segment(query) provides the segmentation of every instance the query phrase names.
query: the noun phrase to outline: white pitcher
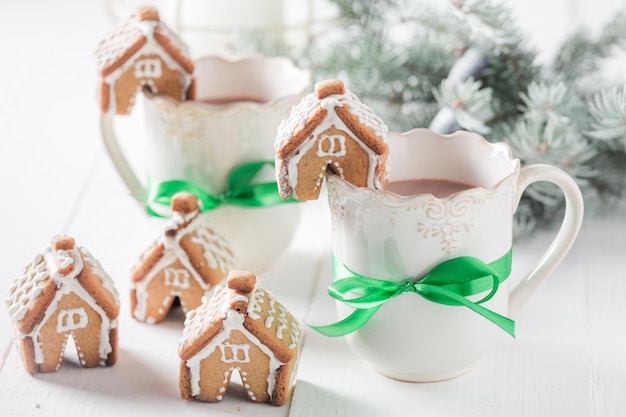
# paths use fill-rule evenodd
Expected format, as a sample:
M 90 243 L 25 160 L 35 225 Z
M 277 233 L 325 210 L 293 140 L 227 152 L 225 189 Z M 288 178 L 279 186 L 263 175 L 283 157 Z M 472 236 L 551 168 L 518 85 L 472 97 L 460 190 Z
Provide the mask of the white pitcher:
M 416 381 L 434 381 L 452 378 L 465 372 L 491 349 L 499 339 L 508 337 L 505 331 L 485 316 L 499 315 L 512 332 L 512 317 L 561 261 L 573 243 L 582 222 L 583 202 L 580 191 L 572 178 L 555 166 L 533 165 L 520 169 L 520 161 L 513 158 L 509 147 L 502 143 L 489 143 L 477 134 L 462 131 L 446 137 L 425 129 L 417 129 L 404 134 L 390 133 L 388 140 L 391 165 L 390 182 L 415 179 L 434 179 L 471 184 L 469 188 L 441 198 L 428 193 L 404 196 L 389 191 L 355 187 L 335 175 L 328 175 L 328 189 L 332 220 L 332 244 L 335 263 L 343 272 L 381 281 L 400 292 L 384 302 L 362 327 L 346 336 L 351 347 L 380 373 L 399 380 Z M 496 288 L 488 301 L 479 304 L 481 311 L 490 310 L 484 317 L 466 306 L 435 302 L 429 299 L 438 290 L 423 284 L 438 265 L 456 258 L 477 260 L 491 266 L 509 268 L 512 242 L 512 219 L 525 187 L 537 181 L 552 182 L 561 188 L 565 196 L 566 208 L 563 223 L 555 239 L 530 273 L 513 289 L 509 289 L 508 270 L 498 277 L 499 285 L 491 284 L 479 293 L 471 292 L 465 298 L 476 303 Z M 337 306 L 342 319 L 355 311 L 340 300 Z M 345 276 L 336 276 L 335 286 Z M 348 300 L 356 295 L 346 294 Z
M 144 91 L 145 137 L 144 161 L 145 173 L 138 173 L 128 162 L 115 132 L 112 115 L 103 113 L 101 121 L 103 139 L 113 162 L 132 194 L 142 196 L 149 194 L 149 185 L 172 180 L 182 180 L 192 183 L 211 195 L 218 195 L 224 192 L 229 174 L 236 168 L 249 162 L 274 160 L 274 138 L 280 121 L 287 117 L 292 106 L 298 103 L 310 87 L 310 73 L 295 66 L 287 58 L 269 58 L 257 56 L 228 61 L 218 57 L 204 57 L 195 62 L 196 97 L 194 101 L 177 101 L 166 96 L 152 95 Z M 287 203 L 268 207 L 245 207 L 226 205 L 204 213 L 217 230 L 230 242 L 239 261 L 238 268 L 259 272 L 268 267 L 277 256 L 284 251 L 294 235 L 299 219 L 299 204 Z M 273 168 L 269 166 L 259 172 L 254 182 L 275 181 Z

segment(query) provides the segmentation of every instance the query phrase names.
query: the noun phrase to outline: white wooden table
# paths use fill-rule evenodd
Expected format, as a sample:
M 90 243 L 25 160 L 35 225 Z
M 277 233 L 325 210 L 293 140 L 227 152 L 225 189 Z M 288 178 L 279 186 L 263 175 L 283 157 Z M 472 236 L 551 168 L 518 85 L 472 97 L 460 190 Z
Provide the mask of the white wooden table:
M 100 3 L 65 0 L 53 2 L 1 2 L 0 7 L 0 43 L 3 56 L 0 72 L 0 219 L 0 295 L 4 295 L 25 264 L 57 233 L 67 233 L 91 251 L 113 277 L 122 297 L 118 363 L 112 368 L 81 369 L 69 348 L 59 372 L 32 377 L 24 371 L 13 341 L 8 314 L 0 312 L 0 416 L 217 415 L 266 416 L 384 416 L 407 415 L 432 416 L 626 416 L 626 212 L 624 203 L 587 217 L 573 250 L 517 317 L 517 339 L 507 340 L 466 375 L 446 382 L 424 384 L 404 383 L 381 377 L 354 355 L 342 339 L 329 339 L 307 329 L 295 392 L 290 402 L 282 407 L 247 402 L 242 389 L 232 385 L 222 404 L 183 401 L 179 398 L 177 342 L 182 328 L 182 316 L 175 314 L 156 327 L 132 321 L 128 308 L 129 270 L 156 232 L 155 220 L 147 218 L 127 192 L 100 144 L 92 54 L 100 38 L 111 26 Z M 334 302 L 324 293 L 330 279 L 330 227 L 324 201 L 303 205 L 303 220 L 294 242 L 271 269 L 259 275 L 265 285 L 299 317 L 310 322 L 325 323 L 335 320 Z M 513 279 L 528 268 L 547 244 L 552 234 L 547 230 L 516 244 Z

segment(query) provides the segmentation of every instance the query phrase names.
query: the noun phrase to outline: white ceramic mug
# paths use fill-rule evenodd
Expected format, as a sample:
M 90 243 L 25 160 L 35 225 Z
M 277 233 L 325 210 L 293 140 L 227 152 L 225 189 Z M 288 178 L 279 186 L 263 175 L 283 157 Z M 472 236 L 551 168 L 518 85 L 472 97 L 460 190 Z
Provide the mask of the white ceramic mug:
M 166 96 L 152 95 L 144 91 L 143 103 L 145 140 L 143 160 L 146 174 L 137 174 L 127 159 L 117 137 L 112 115 L 103 113 L 101 121 L 103 139 L 113 162 L 133 195 L 147 195 L 148 179 L 155 183 L 173 180 L 186 180 L 198 186 L 211 195 L 218 195 L 224 191 L 229 173 L 242 164 L 255 161 L 274 161 L 274 140 L 277 127 L 310 88 L 310 73 L 293 65 L 288 59 L 254 56 L 229 61 L 218 57 L 204 57 L 195 62 L 196 97 L 194 101 L 177 101 Z M 247 208 L 225 205 L 204 214 L 224 237 L 229 240 L 239 261 L 238 267 L 258 272 L 268 267 L 277 256 L 284 251 L 294 235 L 299 219 L 299 205 L 288 203 L 264 208 Z M 275 181 L 274 171 L 270 166 L 256 177 L 254 182 Z
M 440 179 L 471 184 L 475 186 L 442 199 L 429 194 L 403 196 L 387 191 L 355 187 L 334 175 L 328 175 L 328 189 L 332 220 L 333 251 L 336 259 L 355 273 L 370 278 L 394 282 L 417 281 L 442 262 L 464 256 L 477 258 L 488 264 L 506 255 L 512 244 L 512 218 L 525 188 L 536 181 L 549 181 L 560 187 L 565 195 L 566 207 L 563 223 L 554 241 L 525 279 L 510 291 L 509 280 L 503 280 L 493 297 L 481 306 L 508 318 L 515 314 L 541 282 L 554 270 L 571 246 L 582 223 L 583 205 L 581 193 L 574 181 L 560 169 L 546 165 L 532 165 L 521 169 L 519 160 L 513 158 L 509 147 L 502 143 L 489 143 L 477 134 L 463 132 L 442 136 L 425 129 L 417 129 L 403 134 L 390 133 L 388 140 L 391 165 L 390 182 L 414 179 Z M 347 336 L 348 344 L 377 371 L 395 379 L 411 381 L 434 381 L 452 378 L 465 372 L 491 349 L 499 338 L 508 337 L 506 333 L 489 320 L 466 307 L 438 304 L 409 291 L 385 302 L 363 327 Z M 349 315 L 353 310 L 338 301 L 340 317 Z M 476 301 L 486 294 L 482 293 L 469 298 Z

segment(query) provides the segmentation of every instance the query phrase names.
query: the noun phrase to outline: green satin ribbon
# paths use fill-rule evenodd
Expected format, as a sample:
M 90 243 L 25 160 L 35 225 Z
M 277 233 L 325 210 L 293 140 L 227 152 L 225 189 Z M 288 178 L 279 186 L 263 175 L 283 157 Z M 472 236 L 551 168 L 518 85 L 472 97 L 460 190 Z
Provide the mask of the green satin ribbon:
M 512 253 L 510 249 L 504 256 L 488 264 L 477 258 L 467 256 L 451 259 L 436 266 L 422 279 L 416 282 L 409 279 L 399 282 L 384 281 L 362 276 L 352 271 L 333 257 L 333 274 L 337 280 L 329 286 L 328 291 L 330 296 L 356 309 L 351 315 L 336 323 L 323 326 L 310 326 L 315 330 L 329 337 L 343 336 L 359 329 L 366 324 L 369 320 L 384 303 L 406 292 L 413 292 L 432 302 L 452 306 L 464 306 L 488 319 L 514 337 L 514 321 L 480 305 L 489 300 L 496 294 L 499 284 L 508 278 L 511 270 Z M 484 297 L 475 302 L 466 298 L 486 291 L 490 291 Z
M 147 197 L 139 198 L 146 201 L 146 212 L 152 216 L 159 217 L 167 217 L 156 212 L 152 207 L 153 203 L 169 207 L 173 194 L 184 191 L 194 194 L 200 202 L 202 211 L 209 211 L 226 204 L 244 207 L 266 207 L 297 201 L 293 199 L 284 200 L 280 197 L 276 182 L 251 183 L 255 177 L 264 166 L 274 166 L 274 161 L 255 161 L 238 166 L 230 173 L 227 179 L 226 189 L 222 194 L 215 196 L 208 193 L 193 183 L 183 180 L 173 180 L 162 182 L 149 181 Z

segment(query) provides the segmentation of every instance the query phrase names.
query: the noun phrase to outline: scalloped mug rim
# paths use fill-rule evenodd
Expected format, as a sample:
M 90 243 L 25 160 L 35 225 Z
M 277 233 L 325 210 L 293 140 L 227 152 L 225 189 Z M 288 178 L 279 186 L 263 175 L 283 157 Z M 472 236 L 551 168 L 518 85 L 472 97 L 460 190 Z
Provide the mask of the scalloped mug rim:
M 374 198 L 385 205 L 396 205 L 401 206 L 416 200 L 426 200 L 442 202 L 449 201 L 473 194 L 479 194 L 487 196 L 491 196 L 499 192 L 504 187 L 516 179 L 521 167 L 520 158 L 515 158 L 509 145 L 504 142 L 489 142 L 482 136 L 474 132 L 459 130 L 449 134 L 440 134 L 426 128 L 415 128 L 405 132 L 397 132 L 389 131 L 388 134 L 398 137 L 407 138 L 413 135 L 430 135 L 446 140 L 457 140 L 463 136 L 468 136 L 462 140 L 471 140 L 479 146 L 484 146 L 498 151 L 496 155 L 492 151 L 492 157 L 499 157 L 503 156 L 510 165 L 511 171 L 492 186 L 487 188 L 482 186 L 474 185 L 468 188 L 444 197 L 438 197 L 428 192 L 409 195 L 403 195 L 384 189 L 375 189 L 364 187 L 358 187 L 346 181 L 330 171 L 327 176 L 327 181 L 338 187 L 343 188 L 352 199 L 362 201 Z M 390 160 L 391 169 L 393 173 L 393 160 Z

